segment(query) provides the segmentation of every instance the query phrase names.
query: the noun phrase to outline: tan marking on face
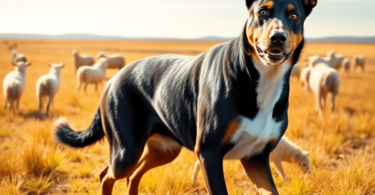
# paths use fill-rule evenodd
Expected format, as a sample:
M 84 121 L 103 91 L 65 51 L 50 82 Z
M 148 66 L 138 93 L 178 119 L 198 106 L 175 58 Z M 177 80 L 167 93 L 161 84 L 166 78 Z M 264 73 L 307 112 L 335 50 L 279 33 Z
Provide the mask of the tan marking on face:
M 313 7 L 315 7 L 317 3 L 317 1 L 315 0 L 311 0 L 310 2 Z
M 287 8 L 288 12 L 289 13 L 290 13 L 295 10 L 295 7 L 291 4 L 289 4 Z
M 239 121 L 235 120 L 232 120 L 228 126 L 225 132 L 222 142 L 222 144 L 226 144 L 233 136 L 240 127 L 240 125 Z
M 295 50 L 302 41 L 303 40 L 303 36 L 302 33 L 300 33 L 296 34 L 292 32 L 288 32 L 287 35 L 289 40 L 291 40 L 292 48 Z M 293 59 L 291 56 L 287 61 L 287 62 L 291 63 Z
M 247 30 L 247 36 L 249 44 L 254 48 L 256 47 L 256 42 L 261 39 L 263 30 L 260 28 L 254 29 L 250 27 L 248 27 Z M 254 50 L 251 52 L 255 52 Z
M 269 1 L 267 2 L 263 5 L 269 9 L 272 9 L 274 5 L 274 2 L 273 1 Z

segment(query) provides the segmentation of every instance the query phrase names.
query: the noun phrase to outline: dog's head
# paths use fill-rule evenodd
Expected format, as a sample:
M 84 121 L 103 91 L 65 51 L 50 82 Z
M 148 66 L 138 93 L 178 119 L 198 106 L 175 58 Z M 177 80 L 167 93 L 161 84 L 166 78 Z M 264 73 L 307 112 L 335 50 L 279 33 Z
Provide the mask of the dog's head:
M 252 55 L 259 58 L 265 65 L 277 65 L 281 64 L 292 57 L 294 51 L 300 44 L 303 40 L 303 30 L 304 22 L 306 18 L 317 4 L 317 0 L 246 0 L 246 4 L 249 12 L 249 17 L 246 29 L 247 38 L 249 43 L 253 48 Z

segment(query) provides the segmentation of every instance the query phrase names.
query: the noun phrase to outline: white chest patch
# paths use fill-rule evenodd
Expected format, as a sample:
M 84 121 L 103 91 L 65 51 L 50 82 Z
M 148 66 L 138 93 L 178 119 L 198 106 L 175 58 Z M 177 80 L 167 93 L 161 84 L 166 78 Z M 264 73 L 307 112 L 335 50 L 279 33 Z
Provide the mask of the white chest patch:
M 258 84 L 257 91 L 258 94 L 257 99 L 259 110 L 256 116 L 252 119 L 245 117 L 240 117 L 240 127 L 231 138 L 230 142 L 234 143 L 236 145 L 223 157 L 226 159 L 239 159 L 252 156 L 262 151 L 269 141 L 276 139 L 280 136 L 280 128 L 283 122 L 284 121 L 277 122 L 272 117 L 274 107 L 282 92 L 283 79 L 282 79 L 287 69 L 287 65 L 281 65 L 283 66 L 278 74 L 271 78 L 265 76 L 266 72 L 259 71 L 261 74 Z

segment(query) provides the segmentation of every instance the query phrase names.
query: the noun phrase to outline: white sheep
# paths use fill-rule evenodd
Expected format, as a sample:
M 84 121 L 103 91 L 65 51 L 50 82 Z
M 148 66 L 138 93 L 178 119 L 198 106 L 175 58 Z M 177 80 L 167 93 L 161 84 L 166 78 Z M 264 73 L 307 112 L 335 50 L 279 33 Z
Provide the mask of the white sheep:
M 305 174 L 309 172 L 310 168 L 310 162 L 309 153 L 306 151 L 304 151 L 298 146 L 292 142 L 286 137 L 285 136 L 280 139 L 280 140 L 278 144 L 274 150 L 270 153 L 270 162 L 272 162 L 275 166 L 278 172 L 281 176 L 283 180 L 286 180 L 287 178 L 285 173 L 281 162 L 283 161 L 285 162 L 297 164 L 300 168 Z M 198 184 L 197 177 L 201 167 L 198 159 L 195 163 L 192 176 L 192 180 L 194 185 L 197 186 Z
M 311 71 L 311 68 L 310 67 L 306 67 L 302 69 L 300 76 L 300 82 L 306 93 L 310 93 L 311 91 L 309 84 L 310 75 Z
M 23 62 L 19 62 L 15 65 L 15 70 L 11 72 L 6 75 L 3 81 L 3 90 L 5 98 L 5 104 L 4 108 L 7 109 L 11 110 L 14 112 L 19 109 L 19 103 L 25 84 L 25 75 L 26 67 L 31 65 L 31 63 Z
M 108 64 L 107 68 L 113 69 L 116 68 L 120 69 L 125 66 L 125 60 L 123 56 L 119 54 L 114 54 L 107 56 L 106 55 L 102 53 L 98 53 L 97 58 L 98 59 L 103 58 L 101 57 L 107 58 L 108 62 Z
M 349 75 L 350 69 L 350 59 L 346 58 L 345 58 L 342 63 L 342 67 L 341 72 L 343 74 Z
M 326 102 L 326 97 L 329 92 L 333 95 L 331 99 L 332 105 L 331 110 L 334 111 L 335 107 L 335 100 L 338 93 L 339 92 L 340 80 L 339 76 L 336 70 L 330 67 L 325 61 L 318 57 L 311 61 L 310 65 L 311 70 L 309 82 L 309 85 L 312 91 L 314 92 L 316 101 L 316 109 L 320 116 L 321 115 Z
M 106 58 L 100 58 L 97 63 L 96 63 L 92 66 L 81 66 L 77 71 L 77 90 L 79 91 L 81 87 L 82 83 L 84 83 L 84 91 L 86 94 L 86 89 L 88 84 L 95 84 L 95 91 L 99 90 L 98 89 L 98 84 L 102 84 L 103 81 L 105 77 L 106 69 L 108 65 L 108 62 Z
M 300 67 L 297 63 L 292 69 L 291 73 L 291 77 L 294 77 L 298 80 L 300 77 L 301 72 Z
M 77 50 L 73 50 L 72 52 L 73 60 L 75 66 L 75 70 L 77 73 L 78 68 L 82 66 L 90 66 L 94 64 L 94 60 L 91 56 L 87 55 L 79 55 L 78 51 Z
M 353 58 L 354 68 L 357 69 L 355 68 L 360 67 L 362 72 L 364 72 L 365 64 L 365 60 L 363 56 L 361 55 L 355 55 Z
M 330 50 L 327 55 L 326 57 L 325 57 L 321 59 L 323 60 L 331 67 L 337 70 L 341 70 L 340 69 L 342 65 L 343 59 L 344 61 L 344 57 L 343 55 L 339 55 L 335 54 L 335 51 L 334 50 Z
M 53 101 L 55 96 L 59 89 L 60 85 L 60 76 L 61 70 L 64 66 L 62 62 L 58 64 L 49 64 L 50 70 L 48 74 L 42 76 L 37 80 L 36 87 L 36 95 L 39 102 L 39 115 L 41 115 L 43 107 L 43 99 L 44 97 L 48 97 L 48 101 L 46 109 L 46 114 L 48 117 L 49 113 L 49 109 L 52 104 L 53 106 Z
M 12 53 L 11 60 L 12 65 L 16 65 L 19 62 L 27 62 L 27 59 L 25 55 L 20 53 L 16 53 L 18 52 L 14 50 Z

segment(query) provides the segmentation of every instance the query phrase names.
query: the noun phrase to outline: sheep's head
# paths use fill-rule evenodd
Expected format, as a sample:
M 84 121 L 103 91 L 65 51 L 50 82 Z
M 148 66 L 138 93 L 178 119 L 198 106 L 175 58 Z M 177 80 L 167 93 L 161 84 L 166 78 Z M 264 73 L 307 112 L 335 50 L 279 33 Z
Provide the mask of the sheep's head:
M 19 62 L 15 65 L 13 65 L 17 67 L 15 69 L 19 71 L 24 73 L 26 69 L 26 67 L 31 65 L 31 63 L 29 62 L 23 62 L 21 61 Z
M 305 151 L 303 151 L 301 155 L 300 154 L 298 164 L 300 168 L 304 173 L 305 174 L 309 172 L 310 170 L 310 161 L 309 152 Z
M 104 58 L 106 58 L 105 54 L 101 52 L 97 54 L 97 59 Z
M 104 67 L 105 69 L 108 65 L 108 59 L 104 57 L 100 57 L 102 58 L 99 58 L 100 66 Z
M 77 50 L 73 50 L 72 53 L 73 58 L 74 57 L 78 56 L 78 51 Z
M 335 51 L 334 50 L 330 50 L 327 55 L 327 58 L 332 59 L 335 55 Z
M 322 62 L 322 60 L 320 56 L 316 55 L 314 56 L 309 57 L 309 63 L 308 63 L 310 68 L 311 68 L 315 67 L 318 63 Z
M 62 62 L 58 63 L 51 63 L 47 65 L 50 67 L 50 71 L 59 75 L 61 71 L 61 70 L 64 66 L 64 63 Z

